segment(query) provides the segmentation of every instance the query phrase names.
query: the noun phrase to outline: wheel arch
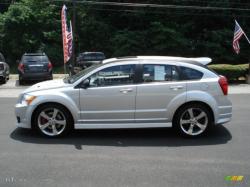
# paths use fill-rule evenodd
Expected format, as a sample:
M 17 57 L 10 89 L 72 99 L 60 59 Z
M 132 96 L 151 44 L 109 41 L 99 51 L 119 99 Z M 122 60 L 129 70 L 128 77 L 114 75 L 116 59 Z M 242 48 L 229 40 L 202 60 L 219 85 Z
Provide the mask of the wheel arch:
M 34 125 L 35 115 L 39 108 L 45 105 L 51 104 L 58 105 L 64 108 L 69 114 L 73 123 L 75 123 L 75 120 L 70 110 L 64 105 L 60 103 L 56 102 L 44 102 L 46 103 L 41 103 L 38 105 L 36 107 L 33 111 L 31 117 L 31 128 L 34 129 Z
M 213 111 L 211 106 L 208 104 L 202 101 L 191 101 L 187 102 L 178 107 L 175 111 L 173 117 L 172 121 L 175 122 L 176 117 L 180 109 L 184 107 L 185 106 L 195 104 L 200 104 L 207 108 L 210 112 L 212 117 L 212 122 L 214 125 L 215 119 L 215 115 Z

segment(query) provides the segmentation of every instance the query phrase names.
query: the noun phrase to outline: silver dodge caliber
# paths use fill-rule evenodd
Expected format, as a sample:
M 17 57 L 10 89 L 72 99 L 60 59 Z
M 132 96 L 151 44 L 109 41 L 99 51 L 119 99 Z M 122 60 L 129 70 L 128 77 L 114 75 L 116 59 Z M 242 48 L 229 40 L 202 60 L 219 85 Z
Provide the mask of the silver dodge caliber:
M 116 58 L 104 60 L 102 64 L 90 67 L 73 76 L 60 80 L 47 81 L 36 84 L 25 90 L 19 97 L 15 110 L 18 127 L 35 129 L 42 134 L 51 137 L 57 137 L 69 133 L 71 129 L 142 128 L 167 127 L 173 127 L 182 135 L 190 137 L 196 137 L 204 134 L 213 126 L 225 123 L 230 121 L 232 116 L 232 105 L 227 96 L 228 90 L 228 84 L 226 78 L 218 75 L 214 72 L 208 69 L 205 65 L 211 62 L 211 58 L 193 58 L 171 57 L 142 56 L 132 57 Z

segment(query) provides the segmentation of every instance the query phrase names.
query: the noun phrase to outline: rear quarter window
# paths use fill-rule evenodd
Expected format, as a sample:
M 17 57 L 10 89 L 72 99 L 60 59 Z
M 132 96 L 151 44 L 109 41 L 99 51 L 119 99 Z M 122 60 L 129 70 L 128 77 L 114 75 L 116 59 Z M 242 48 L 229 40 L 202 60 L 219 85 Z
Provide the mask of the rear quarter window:
M 181 66 L 180 69 L 181 69 L 182 77 L 183 80 L 199 80 L 203 77 L 203 73 L 199 71 L 192 68 L 185 67 Z

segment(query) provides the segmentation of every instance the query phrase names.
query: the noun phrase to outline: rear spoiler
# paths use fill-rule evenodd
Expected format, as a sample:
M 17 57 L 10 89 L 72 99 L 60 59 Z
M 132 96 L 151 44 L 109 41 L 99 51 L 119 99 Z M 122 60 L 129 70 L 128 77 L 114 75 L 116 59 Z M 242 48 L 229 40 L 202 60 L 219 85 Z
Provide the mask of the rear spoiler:
M 199 58 L 187 58 L 189 59 L 202 64 L 205 65 L 206 65 L 212 62 L 212 59 L 207 57 L 201 57 Z

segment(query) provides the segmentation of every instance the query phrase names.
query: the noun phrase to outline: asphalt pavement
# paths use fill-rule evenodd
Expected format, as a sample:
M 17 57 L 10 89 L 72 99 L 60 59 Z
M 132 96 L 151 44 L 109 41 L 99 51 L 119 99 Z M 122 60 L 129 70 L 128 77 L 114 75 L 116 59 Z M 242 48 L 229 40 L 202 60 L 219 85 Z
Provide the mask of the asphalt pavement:
M 29 130 L 19 129 L 15 126 L 14 106 L 16 102 L 17 96 L 25 87 L 11 86 L 12 82 L 10 82 L 6 85 L 0 87 L 0 187 L 5 186 L 21 186 L 25 187 L 34 186 L 63 186 L 104 187 L 145 187 L 164 187 L 168 186 L 173 187 L 178 186 L 182 187 L 209 186 L 250 186 L 250 124 L 249 120 L 250 110 L 250 95 L 247 91 L 243 94 L 234 93 L 228 96 L 233 103 L 233 119 L 230 123 L 219 126 L 206 136 L 196 139 L 186 139 L 178 137 L 171 128 L 155 129 L 107 130 L 85 130 L 75 131 L 67 137 L 56 139 L 50 139 L 42 137 Z M 225 176 L 235 176 L 233 175 L 244 176 L 243 181 L 231 181 L 225 180 Z

